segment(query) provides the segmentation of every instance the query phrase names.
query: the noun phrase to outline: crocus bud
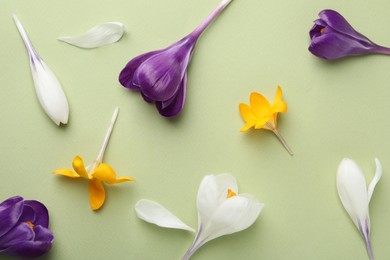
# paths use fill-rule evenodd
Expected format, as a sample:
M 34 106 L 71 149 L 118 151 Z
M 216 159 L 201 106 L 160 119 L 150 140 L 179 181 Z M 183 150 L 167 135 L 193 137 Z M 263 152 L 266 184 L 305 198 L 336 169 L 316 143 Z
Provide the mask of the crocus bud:
M 192 56 L 194 48 L 199 37 L 208 26 L 224 9 L 232 0 L 223 0 L 220 4 L 206 19 L 202 24 L 186 37 L 164 49 L 150 52 L 140 55 L 132 59 L 121 72 L 119 76 L 120 83 L 126 88 L 140 91 L 145 101 L 150 103 L 154 102 L 159 113 L 166 117 L 171 117 L 177 115 L 183 108 L 186 96 L 187 68 Z
M 320 18 L 314 21 L 314 25 L 309 32 L 311 40 L 311 43 L 309 47 L 309 51 L 316 56 L 325 59 L 329 59 L 329 60 L 341 58 L 346 56 L 361 55 L 375 53 L 386 54 L 390 54 L 390 49 L 376 44 L 360 33 L 353 28 L 341 14 L 333 10 L 324 10 L 319 13 Z

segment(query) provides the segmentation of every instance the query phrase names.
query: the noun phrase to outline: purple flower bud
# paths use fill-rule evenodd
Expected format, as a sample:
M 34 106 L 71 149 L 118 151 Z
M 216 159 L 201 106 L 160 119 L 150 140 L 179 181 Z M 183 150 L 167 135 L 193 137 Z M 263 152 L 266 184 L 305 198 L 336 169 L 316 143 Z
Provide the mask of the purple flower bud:
M 42 203 L 34 200 L 25 200 L 19 196 L 15 196 L 6 200 L 0 204 L 0 254 L 9 255 L 26 258 L 31 258 L 38 257 L 49 251 L 52 245 L 54 238 L 52 232 L 48 229 L 49 221 L 49 217 L 47 209 Z
M 119 76 L 120 83 L 126 88 L 140 91 L 142 96 L 146 102 L 154 102 L 159 113 L 166 117 L 171 117 L 177 115 L 182 109 L 184 105 L 186 96 L 187 67 L 191 59 L 194 48 L 199 37 L 208 26 L 224 9 L 232 0 L 223 0 L 220 4 L 207 18 L 203 23 L 190 34 L 179 41 L 164 49 L 150 52 L 137 56 L 130 61 L 121 72 Z
M 373 53 L 390 54 L 390 49 L 376 44 L 371 41 L 366 37 L 355 30 L 347 21 L 344 17 L 334 10 L 322 10 L 319 14 L 320 19 L 314 21 L 314 25 L 309 32 L 311 39 L 311 43 L 309 47 L 309 51 L 316 56 L 326 59 L 338 59 L 347 56 L 368 54 Z

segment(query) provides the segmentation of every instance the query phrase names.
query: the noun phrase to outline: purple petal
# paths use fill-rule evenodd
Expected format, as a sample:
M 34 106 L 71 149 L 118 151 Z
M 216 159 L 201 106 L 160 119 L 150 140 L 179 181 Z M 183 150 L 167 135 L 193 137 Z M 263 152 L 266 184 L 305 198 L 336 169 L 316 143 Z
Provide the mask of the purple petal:
M 135 85 L 139 86 L 143 94 L 150 99 L 157 101 L 164 101 L 173 97 L 178 90 L 185 73 L 190 60 L 193 48 L 195 43 L 189 38 L 185 38 L 180 41 L 172 45 L 165 50 L 152 56 L 141 64 L 135 72 L 133 82 Z
M 165 116 L 166 117 L 171 117 L 175 116 L 179 113 L 180 113 L 184 105 L 186 97 L 186 88 L 187 78 L 186 74 L 185 74 L 178 91 L 176 95 L 172 101 L 171 100 L 168 106 L 167 104 L 164 108 L 162 102 L 156 102 L 156 107 L 161 115 Z
M 358 40 L 367 40 L 369 39 L 356 31 L 347 21 L 342 15 L 337 12 L 333 10 L 324 10 L 319 13 L 319 17 L 329 26 L 335 31 L 348 35 L 353 38 L 357 39 Z
M 133 82 L 133 77 L 135 72 L 142 62 L 143 62 L 155 54 L 160 52 L 163 50 L 156 50 L 158 51 L 154 51 L 143 54 L 136 57 L 131 60 L 127 64 L 122 70 L 119 76 L 119 82 L 125 87 L 130 89 L 137 90 L 139 89 L 139 86 L 134 85 Z
M 320 19 L 318 19 L 314 21 L 314 24 L 309 33 L 311 39 L 312 39 L 321 35 L 322 33 L 322 29 L 323 29 L 328 25 L 325 22 Z
M 24 202 L 24 206 L 25 207 L 27 212 L 27 208 L 29 208 L 33 210 L 34 216 L 29 215 L 25 214 L 25 208 L 23 212 L 22 216 L 26 217 L 30 217 L 33 219 L 26 219 L 26 221 L 30 221 L 31 222 L 35 225 L 37 226 L 41 226 L 47 228 L 49 224 L 49 217 L 47 208 L 41 203 L 37 201 L 33 200 L 25 200 Z
M 309 47 L 309 51 L 315 55 L 322 58 L 327 59 L 335 59 L 343 57 L 350 55 L 357 55 L 369 53 L 372 51 L 373 46 L 365 46 L 360 42 L 352 39 L 342 34 L 333 31 L 328 26 L 322 35 L 318 37 L 313 38 L 311 43 Z
M 40 226 L 34 226 L 35 236 L 35 240 L 25 240 L 11 246 L 2 253 L 4 253 L 20 257 L 26 257 L 31 258 L 38 257 L 49 251 L 51 247 L 54 240 L 54 237 L 50 230 Z
M 0 238 L 0 252 L 3 250 L 7 250 L 9 247 L 24 241 L 31 240 L 33 240 L 35 235 L 33 229 L 26 223 L 20 223 L 20 224 L 16 226 L 7 233 L 1 237 Z
M 19 196 L 9 198 L 0 204 L 0 238 L 12 228 L 18 221 L 22 213 L 23 207 L 23 198 Z
M 141 92 L 141 95 L 145 101 L 149 103 L 154 102 L 154 100 L 146 96 Z

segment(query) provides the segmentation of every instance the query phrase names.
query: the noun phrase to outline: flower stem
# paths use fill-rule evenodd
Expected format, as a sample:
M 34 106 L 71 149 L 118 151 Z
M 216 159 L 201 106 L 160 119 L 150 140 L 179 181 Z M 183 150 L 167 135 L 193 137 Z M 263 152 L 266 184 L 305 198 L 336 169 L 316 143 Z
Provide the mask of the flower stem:
M 112 117 L 110 125 L 106 134 L 102 145 L 96 160 L 95 160 L 94 164 L 97 165 L 101 164 L 103 159 L 104 153 L 105 151 L 110 137 L 114 126 L 119 112 L 119 107 L 116 107 L 116 108 Z
M 219 16 L 219 15 L 232 0 L 222 0 L 222 1 L 214 11 L 190 34 L 197 39 L 202 33 L 212 22 L 215 18 Z
M 272 128 L 274 129 L 271 129 L 278 138 L 283 145 L 290 155 L 294 155 L 294 154 L 283 137 L 276 128 Z
M 377 45 L 374 50 L 375 50 L 375 53 L 381 54 L 390 55 L 390 48 L 385 47 Z

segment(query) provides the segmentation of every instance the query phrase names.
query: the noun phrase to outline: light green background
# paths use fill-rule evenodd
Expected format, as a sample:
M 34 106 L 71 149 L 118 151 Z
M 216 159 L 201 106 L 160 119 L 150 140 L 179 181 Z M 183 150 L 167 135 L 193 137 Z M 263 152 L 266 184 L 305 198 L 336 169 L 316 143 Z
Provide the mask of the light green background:
M 335 184 L 336 169 L 343 156 L 355 159 L 365 172 L 369 182 L 375 173 L 374 156 L 383 163 L 384 175 L 376 190 L 371 203 L 372 245 L 377 259 L 389 259 L 390 213 L 390 157 L 389 123 L 390 107 L 390 57 L 375 55 L 329 62 L 314 57 L 306 50 L 310 42 L 308 32 L 319 11 L 326 8 L 338 10 L 361 32 L 380 44 L 390 46 L 390 21 L 388 1 L 312 1 L 308 0 L 284 1 L 234 0 L 198 42 L 188 73 L 187 102 L 180 116 L 174 119 L 162 118 L 153 106 L 144 102 L 139 94 L 122 88 L 116 78 L 127 61 L 139 54 L 165 47 L 189 33 L 218 5 L 219 0 L 127 0 L 85 1 L 2 0 L 0 6 L 0 90 L 1 125 L 0 130 L 0 201 L 16 194 L 41 201 L 49 208 L 51 220 L 50 226 L 56 237 L 52 250 L 42 259 L 180 259 L 193 240 L 191 233 L 159 228 L 137 219 L 133 208 L 138 199 L 145 198 L 159 201 L 192 227 L 197 225 L 196 196 L 199 183 L 205 174 L 232 173 L 238 180 L 240 191 L 253 194 L 266 205 L 256 223 L 248 230 L 214 240 L 202 247 L 192 259 L 367 259 L 363 241 L 339 201 Z M 118 105 L 121 110 L 104 161 L 113 166 L 119 176 L 128 175 L 136 178 L 137 183 L 125 183 L 107 188 L 107 201 L 100 211 L 92 212 L 89 208 L 87 183 L 49 174 L 56 168 L 69 167 L 74 156 L 81 155 L 87 164 L 95 159 L 114 109 Z M 70 104 L 70 117 L 68 126 L 57 127 L 42 111 L 35 94 L 26 50 L 11 18 L 12 12 L 18 15 L 37 51 L 60 79 Z M 240 133 L 243 122 L 238 111 L 239 102 L 249 103 L 249 93 L 256 90 L 272 100 L 278 84 L 282 85 L 289 112 L 280 116 L 279 129 L 295 153 L 291 158 L 273 134 L 263 130 Z M 58 36 L 78 35 L 95 25 L 110 21 L 121 21 L 129 29 L 121 41 L 112 45 L 92 50 L 79 49 L 56 40 Z

